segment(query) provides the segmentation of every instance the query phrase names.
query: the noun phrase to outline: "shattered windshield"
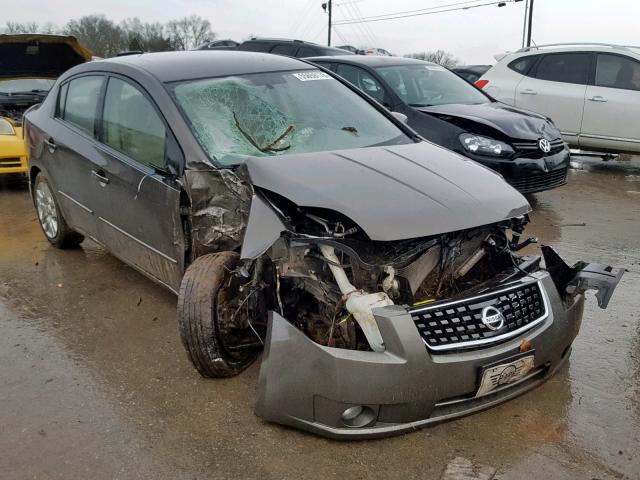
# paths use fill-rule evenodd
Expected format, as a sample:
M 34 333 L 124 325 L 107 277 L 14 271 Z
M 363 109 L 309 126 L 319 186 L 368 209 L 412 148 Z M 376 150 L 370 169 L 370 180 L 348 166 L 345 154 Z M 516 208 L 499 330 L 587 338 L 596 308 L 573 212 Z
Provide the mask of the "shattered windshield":
M 199 80 L 177 83 L 172 86 L 174 96 L 189 122 L 196 137 L 210 157 L 223 165 L 240 164 L 247 156 L 269 156 L 357 148 L 376 145 L 392 145 L 412 142 L 403 132 L 358 95 L 327 74 L 317 70 L 287 72 L 275 72 Z
M 491 102 L 488 98 L 463 79 L 440 65 L 420 64 L 400 65 L 376 68 L 376 70 L 384 79 L 394 91 L 406 104 L 416 107 L 422 107 L 451 104 L 483 104 Z

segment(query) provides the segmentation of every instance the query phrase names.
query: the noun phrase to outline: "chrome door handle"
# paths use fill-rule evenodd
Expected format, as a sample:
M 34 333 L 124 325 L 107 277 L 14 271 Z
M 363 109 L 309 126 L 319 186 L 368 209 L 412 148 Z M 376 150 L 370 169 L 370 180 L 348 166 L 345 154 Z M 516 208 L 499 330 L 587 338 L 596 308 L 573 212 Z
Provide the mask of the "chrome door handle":
M 588 99 L 588 100 L 596 102 L 605 102 L 609 101 L 604 97 L 600 96 L 594 96 Z
M 526 89 L 519 92 L 522 94 L 527 95 L 537 95 L 537 92 L 534 90 L 530 89 Z
M 103 171 L 99 170 L 100 171 L 92 170 L 92 174 L 100 183 L 105 185 L 110 183 L 110 182 L 109 178 L 105 176 Z
M 43 142 L 47 145 L 50 152 L 50 153 L 54 153 L 55 149 L 56 151 L 57 146 L 55 142 L 52 138 L 45 138 Z

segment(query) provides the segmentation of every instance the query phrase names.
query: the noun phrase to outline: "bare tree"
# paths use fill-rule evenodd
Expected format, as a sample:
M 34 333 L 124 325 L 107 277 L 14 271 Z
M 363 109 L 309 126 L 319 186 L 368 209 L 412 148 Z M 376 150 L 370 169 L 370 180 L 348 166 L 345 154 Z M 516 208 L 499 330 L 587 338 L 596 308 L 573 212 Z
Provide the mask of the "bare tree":
M 412 53 L 405 55 L 405 57 L 418 59 L 427 61 L 439 64 L 448 68 L 453 67 L 459 64 L 459 60 L 450 53 L 443 50 L 438 50 L 434 52 L 428 52 Z
M 8 34 L 31 33 L 37 33 L 39 30 L 39 25 L 35 22 L 27 22 L 23 23 L 7 21 L 6 23 L 5 32 Z
M 209 21 L 197 15 L 190 16 L 168 22 L 167 27 L 167 32 L 171 40 L 173 48 L 179 50 L 190 50 L 201 44 L 214 39 L 215 35 L 211 30 L 211 25 Z
M 107 57 L 112 56 L 127 48 L 126 39 L 121 28 L 108 19 L 103 15 L 89 15 L 78 19 L 69 21 L 64 28 L 64 34 L 75 36 L 81 43 L 89 48 L 93 54 L 102 57 Z
M 135 18 L 127 19 L 122 22 L 120 26 L 126 39 L 127 48 L 131 50 L 141 50 L 147 52 L 165 51 L 172 50 L 172 43 L 164 25 L 160 23 L 142 23 L 140 19 L 136 17 Z

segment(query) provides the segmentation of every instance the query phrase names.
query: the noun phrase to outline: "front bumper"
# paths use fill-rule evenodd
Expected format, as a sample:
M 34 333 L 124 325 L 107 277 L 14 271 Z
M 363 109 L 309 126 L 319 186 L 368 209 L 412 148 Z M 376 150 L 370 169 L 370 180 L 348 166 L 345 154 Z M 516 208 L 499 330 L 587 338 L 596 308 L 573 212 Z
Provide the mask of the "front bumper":
M 5 174 L 23 173 L 27 172 L 27 159 L 26 150 L 21 127 L 14 127 L 16 135 L 0 135 L 0 175 Z
M 406 432 L 488 408 L 532 389 L 554 374 L 568 357 L 571 345 L 580 328 L 585 298 L 581 293 L 574 297 L 570 307 L 564 304 L 548 272 L 541 271 L 534 274 L 546 292 L 549 309 L 548 316 L 533 328 L 503 343 L 481 349 L 441 354 L 427 350 L 410 315 L 405 308 L 398 306 L 384 307 L 375 311 L 377 322 L 386 346 L 385 352 L 354 351 L 327 347 L 314 343 L 307 336 L 276 313 L 272 312 L 258 384 L 258 396 L 255 411 L 261 418 L 338 439 L 354 439 L 382 437 Z M 482 367 L 510 357 L 518 353 L 523 340 L 528 340 L 535 351 L 535 368 L 519 382 L 501 387 L 483 397 L 475 398 Z M 345 422 L 341 414 L 351 407 L 366 413 L 361 421 Z
M 563 150 L 545 157 L 537 158 L 518 157 L 514 159 L 502 160 L 470 157 L 501 174 L 507 182 L 522 193 L 534 193 L 555 188 L 566 184 L 568 170 L 570 163 L 570 150 L 567 145 Z

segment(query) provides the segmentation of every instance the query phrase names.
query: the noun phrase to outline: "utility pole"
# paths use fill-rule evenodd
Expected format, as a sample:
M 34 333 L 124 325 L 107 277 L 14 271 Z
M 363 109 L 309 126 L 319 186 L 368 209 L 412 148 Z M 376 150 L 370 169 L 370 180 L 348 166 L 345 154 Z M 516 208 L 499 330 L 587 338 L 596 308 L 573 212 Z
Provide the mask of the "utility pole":
M 332 18 L 332 0 L 328 0 L 327 4 L 328 16 L 328 36 L 327 45 L 331 47 L 331 38 Z
M 534 4 L 534 0 L 529 0 L 528 22 L 526 47 L 531 47 L 532 32 L 533 10 Z
M 324 11 L 328 14 L 328 34 L 327 45 L 331 47 L 331 38 L 332 16 L 332 0 L 328 0 L 328 1 L 324 3 L 323 2 L 321 6 Z
M 528 0 L 526 0 L 525 3 L 524 15 L 523 22 L 522 39 L 521 43 L 521 47 L 524 48 L 525 47 L 527 30 L 528 8 Z

